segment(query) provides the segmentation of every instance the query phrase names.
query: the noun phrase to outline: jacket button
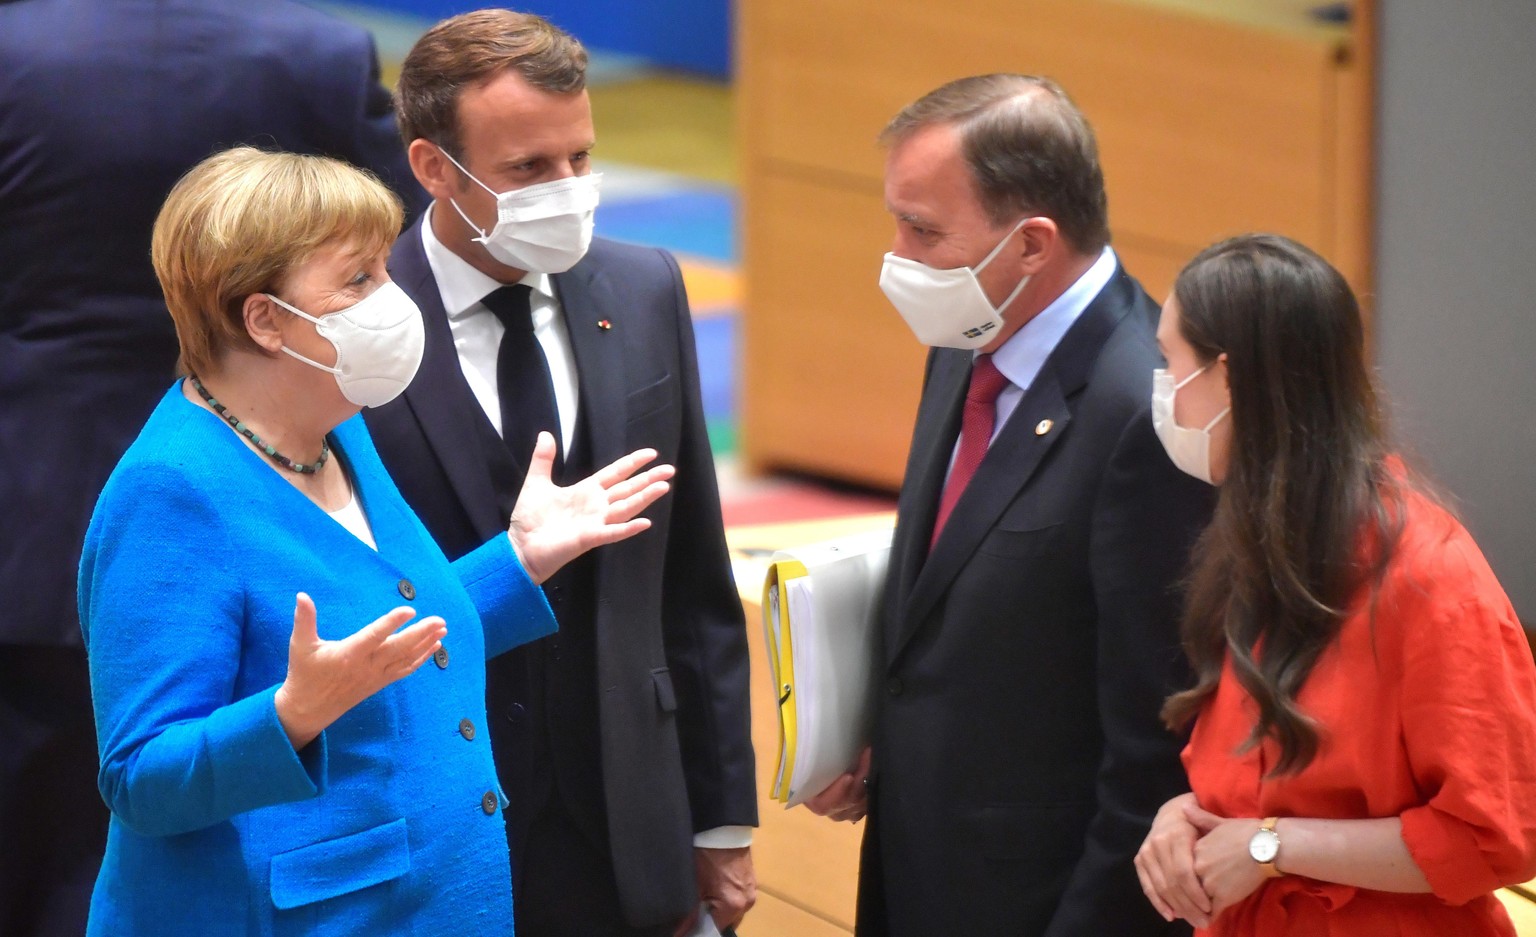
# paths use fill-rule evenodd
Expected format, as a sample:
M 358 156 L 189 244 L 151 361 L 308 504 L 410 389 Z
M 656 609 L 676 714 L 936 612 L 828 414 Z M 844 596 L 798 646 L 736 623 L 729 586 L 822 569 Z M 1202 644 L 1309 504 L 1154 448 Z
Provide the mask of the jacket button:
M 475 736 L 475 728 L 473 723 L 470 719 L 466 718 L 459 723 L 459 733 L 467 740 L 473 740 Z
M 893 697 L 899 697 L 904 691 L 904 684 L 900 677 L 893 677 L 888 680 L 887 687 L 888 694 Z
M 434 662 L 439 669 L 446 669 L 449 664 L 449 653 L 445 647 L 440 646 L 432 655 Z
M 397 586 L 400 595 L 408 601 L 414 600 L 416 596 L 416 590 L 410 579 L 401 579 Z
M 486 815 L 494 815 L 498 809 L 498 801 L 494 791 L 488 791 L 483 795 L 481 803 L 482 809 Z
M 526 715 L 526 709 L 521 703 L 512 703 L 508 708 L 506 712 L 506 717 L 510 723 L 517 725 L 522 724 Z

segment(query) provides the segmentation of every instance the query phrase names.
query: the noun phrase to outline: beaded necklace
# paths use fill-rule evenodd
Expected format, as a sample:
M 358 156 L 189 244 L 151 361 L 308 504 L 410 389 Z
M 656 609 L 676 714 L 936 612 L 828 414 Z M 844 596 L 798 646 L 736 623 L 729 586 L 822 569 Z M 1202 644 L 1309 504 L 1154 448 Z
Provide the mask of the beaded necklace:
M 189 379 L 203 400 L 221 417 L 238 432 L 250 440 L 260 450 L 280 465 L 298 474 L 313 474 L 318 472 L 327 461 L 329 453 L 328 441 L 323 439 L 321 453 L 311 465 L 295 462 L 261 439 L 238 418 L 228 412 L 225 406 L 215 399 L 195 375 L 189 375 Z

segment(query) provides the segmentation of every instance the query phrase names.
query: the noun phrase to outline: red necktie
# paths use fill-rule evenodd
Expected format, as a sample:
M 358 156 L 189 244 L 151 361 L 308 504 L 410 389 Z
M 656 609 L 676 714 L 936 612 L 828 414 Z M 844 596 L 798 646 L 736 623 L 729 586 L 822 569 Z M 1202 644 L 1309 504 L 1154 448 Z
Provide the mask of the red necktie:
M 990 354 L 981 354 L 975 360 L 965 401 L 958 450 L 942 494 L 930 544 L 930 550 L 936 542 L 951 512 L 985 456 L 995 426 L 997 398 L 1010 381 L 995 367 Z

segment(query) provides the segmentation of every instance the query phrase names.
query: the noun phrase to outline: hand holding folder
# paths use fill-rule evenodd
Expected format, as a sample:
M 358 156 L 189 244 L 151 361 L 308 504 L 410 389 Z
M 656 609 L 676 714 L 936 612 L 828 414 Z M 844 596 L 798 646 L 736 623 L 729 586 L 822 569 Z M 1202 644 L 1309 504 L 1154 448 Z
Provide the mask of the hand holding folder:
M 765 581 L 763 611 L 766 643 L 780 719 L 780 750 L 772 797 L 790 807 L 815 795 L 852 766 L 869 741 L 872 727 L 875 621 L 886 572 L 892 532 L 885 529 L 775 553 Z

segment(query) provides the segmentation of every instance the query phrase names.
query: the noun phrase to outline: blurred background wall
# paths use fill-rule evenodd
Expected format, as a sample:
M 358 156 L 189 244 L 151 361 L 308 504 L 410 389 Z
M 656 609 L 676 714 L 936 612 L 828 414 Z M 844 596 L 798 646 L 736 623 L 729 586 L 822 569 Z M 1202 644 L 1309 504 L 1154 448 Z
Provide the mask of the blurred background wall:
M 1525 622 L 1536 625 L 1536 421 L 1526 409 L 1536 405 L 1536 322 L 1530 275 L 1536 258 L 1536 146 L 1536 4 L 1528 0 L 1492 0 L 1450 4 L 1434 0 L 1392 0 L 1381 8 L 1376 248 L 1379 362 L 1395 406 L 1399 434 L 1452 493 Z
M 880 200 L 877 129 L 903 103 L 951 76 L 1001 68 L 1061 78 L 1100 132 L 1116 245 L 1132 272 L 1160 299 L 1177 268 L 1203 244 L 1247 229 L 1278 230 L 1320 249 L 1345 271 L 1371 311 L 1373 338 L 1404 446 L 1451 491 L 1527 624 L 1536 623 L 1536 425 L 1522 410 L 1536 401 L 1536 317 L 1527 308 L 1524 270 L 1536 254 L 1536 175 L 1530 155 L 1536 148 L 1536 3 L 1526 0 L 1449 4 L 1433 0 L 1030 0 L 735 0 L 538 0 L 524 5 L 571 30 L 595 52 L 593 94 L 605 188 L 599 233 L 669 247 L 682 256 L 696 306 L 712 437 L 727 473 L 758 479 L 809 478 L 862 487 L 795 508 L 776 500 L 745 512 L 728 496 L 727 515 L 747 520 L 875 504 L 898 483 L 922 356 L 874 285 L 890 228 Z M 442 0 L 374 0 L 320 5 L 373 24 L 387 70 L 429 23 L 477 4 Z
M 725 79 L 731 71 L 730 4 L 725 0 L 548 0 L 513 5 L 516 9 L 538 13 L 580 38 L 587 46 L 613 53 L 642 57 L 657 65 Z M 435 21 L 482 5 L 446 0 L 371 0 L 365 5 L 379 10 Z

